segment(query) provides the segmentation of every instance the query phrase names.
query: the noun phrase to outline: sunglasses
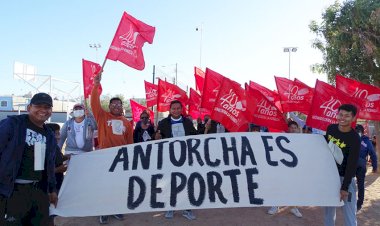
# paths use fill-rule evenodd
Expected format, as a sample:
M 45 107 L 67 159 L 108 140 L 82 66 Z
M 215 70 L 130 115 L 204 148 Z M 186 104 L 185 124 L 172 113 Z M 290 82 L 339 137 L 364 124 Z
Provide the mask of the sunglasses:
M 140 117 L 140 119 L 148 119 L 150 117 Z
M 114 107 L 121 107 L 122 105 L 123 104 L 115 103 L 111 103 L 110 105 Z

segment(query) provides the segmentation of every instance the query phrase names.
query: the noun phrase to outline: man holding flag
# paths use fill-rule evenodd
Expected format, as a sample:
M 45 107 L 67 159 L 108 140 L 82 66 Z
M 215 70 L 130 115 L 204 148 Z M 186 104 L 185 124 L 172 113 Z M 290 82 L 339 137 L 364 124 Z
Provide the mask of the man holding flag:
M 124 116 L 123 109 L 123 104 L 121 99 L 117 97 L 111 98 L 109 105 L 109 112 L 105 111 L 101 106 L 100 101 L 100 96 L 98 92 L 98 87 L 100 86 L 101 76 L 102 72 L 99 72 L 94 78 L 94 84 L 91 95 L 91 108 L 98 126 L 98 134 L 99 148 L 101 149 L 124 145 L 131 144 L 133 143 L 133 131 L 132 127 L 129 122 Z M 106 224 L 108 221 L 108 216 L 100 216 L 99 220 L 101 224 Z M 122 214 L 118 214 L 113 216 L 119 220 L 123 220 L 124 218 Z

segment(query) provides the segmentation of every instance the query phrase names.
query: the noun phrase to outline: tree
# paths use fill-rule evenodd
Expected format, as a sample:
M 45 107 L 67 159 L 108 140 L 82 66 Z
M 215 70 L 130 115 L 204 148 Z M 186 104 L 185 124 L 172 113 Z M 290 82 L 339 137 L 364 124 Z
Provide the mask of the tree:
M 347 0 L 341 6 L 337 0 L 333 5 L 329 6 L 322 15 L 322 21 L 319 25 L 316 21 L 312 21 L 309 26 L 310 30 L 315 33 L 317 37 L 313 42 L 312 46 L 322 51 L 324 63 L 312 65 L 312 69 L 317 72 L 325 72 L 330 83 L 335 83 L 335 77 L 338 73 L 344 76 L 355 79 L 364 83 L 379 86 L 380 82 L 380 0 Z M 379 143 L 379 122 L 375 122 L 377 138 L 377 143 Z M 378 154 L 380 154 L 380 145 L 377 145 Z
M 312 69 L 317 72 L 322 72 L 326 73 L 330 82 L 335 84 L 335 75 L 338 73 L 344 76 L 355 79 L 369 84 L 378 85 L 380 80 L 380 0 L 347 0 L 341 6 L 337 0 L 333 5 L 329 6 L 322 15 L 322 21 L 319 25 L 316 21 L 312 21 L 309 26 L 310 30 L 318 36 L 313 42 L 312 46 L 322 51 L 324 63 L 312 65 Z

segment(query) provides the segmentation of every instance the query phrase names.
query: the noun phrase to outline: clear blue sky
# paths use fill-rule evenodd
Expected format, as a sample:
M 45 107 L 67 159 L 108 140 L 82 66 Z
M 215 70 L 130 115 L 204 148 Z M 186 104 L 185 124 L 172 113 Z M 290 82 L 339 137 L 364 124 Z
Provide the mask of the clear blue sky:
M 297 46 L 299 50 L 291 55 L 291 78 L 296 77 L 313 87 L 316 79 L 327 81 L 325 75 L 313 74 L 310 70 L 310 65 L 322 61 L 319 51 L 311 48 L 311 42 L 314 36 L 309 30 L 308 26 L 311 20 L 320 21 L 321 15 L 327 6 L 333 4 L 334 0 L 269 0 L 265 1 L 251 0 L 238 0 L 234 1 L 220 0 L 195 0 L 191 1 L 169 0 L 135 0 L 49 1 L 36 0 L 32 1 L 23 0 L 17 1 L 5 0 L 0 2 L 0 41 L 0 72 L 1 84 L 0 95 L 23 94 L 33 90 L 30 86 L 21 81 L 13 79 L 13 68 L 14 60 L 36 66 L 39 74 L 52 76 L 56 78 L 81 82 L 82 78 L 81 58 L 96 62 L 96 54 L 100 64 L 102 63 L 112 40 L 123 12 L 125 11 L 146 23 L 156 27 L 156 34 L 152 45 L 146 43 L 143 49 L 145 57 L 146 66 L 143 71 L 137 71 L 119 62 L 107 61 L 102 80 L 104 94 L 123 94 L 126 98 L 137 97 L 145 97 L 144 80 L 152 82 L 152 67 L 156 65 L 158 75 L 166 74 L 175 77 L 175 64 L 178 64 L 178 79 L 181 85 L 187 84 L 194 88 L 193 66 L 200 66 L 200 48 L 201 32 L 195 30 L 202 25 L 202 69 L 208 67 L 242 84 L 251 80 L 266 86 L 271 89 L 275 89 L 273 75 L 288 77 L 288 54 L 283 52 L 283 46 Z M 102 45 L 97 55 L 95 49 L 88 47 L 93 43 L 98 43 Z M 56 88 L 67 91 L 71 89 L 65 84 L 56 84 Z

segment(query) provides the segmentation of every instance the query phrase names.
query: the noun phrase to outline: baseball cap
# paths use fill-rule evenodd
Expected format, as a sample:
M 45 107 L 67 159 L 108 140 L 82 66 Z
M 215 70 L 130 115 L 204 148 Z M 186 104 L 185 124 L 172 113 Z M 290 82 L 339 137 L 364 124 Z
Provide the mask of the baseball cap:
M 81 109 L 85 109 L 84 105 L 79 103 L 78 103 L 74 105 L 73 108 L 74 109 L 80 107 Z
M 30 102 L 30 104 L 37 105 L 45 104 L 50 106 L 51 107 L 53 106 L 52 99 L 50 95 L 46 93 L 38 93 L 36 94 L 35 94 L 32 98 Z

